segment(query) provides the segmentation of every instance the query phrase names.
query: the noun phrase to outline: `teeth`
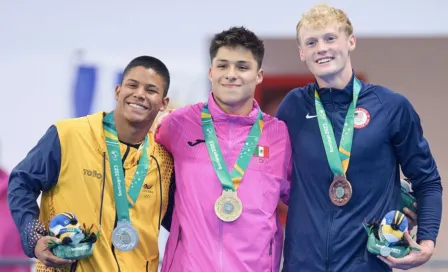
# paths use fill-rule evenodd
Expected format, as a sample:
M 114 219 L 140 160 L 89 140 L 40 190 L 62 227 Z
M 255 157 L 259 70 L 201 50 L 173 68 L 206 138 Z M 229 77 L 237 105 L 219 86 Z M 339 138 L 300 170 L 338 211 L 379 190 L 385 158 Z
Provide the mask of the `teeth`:
M 145 107 L 143 107 L 143 106 L 131 103 L 129 103 L 130 106 L 134 108 L 141 109 L 145 109 Z
M 332 58 L 323 58 L 325 59 L 321 59 L 317 61 L 317 63 L 322 64 L 322 63 L 326 63 L 332 60 Z

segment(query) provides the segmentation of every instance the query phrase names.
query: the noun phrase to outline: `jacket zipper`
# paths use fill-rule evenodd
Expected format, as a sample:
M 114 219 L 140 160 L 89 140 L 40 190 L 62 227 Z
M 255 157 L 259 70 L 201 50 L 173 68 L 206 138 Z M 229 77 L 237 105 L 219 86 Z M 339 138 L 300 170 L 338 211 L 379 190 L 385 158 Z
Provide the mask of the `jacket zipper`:
M 223 271 L 223 246 L 222 242 L 223 230 L 223 223 L 218 217 L 219 225 L 219 263 L 220 271 Z M 233 121 L 229 121 L 229 138 L 227 139 L 232 139 L 232 129 L 231 131 Z M 231 143 L 232 142 L 228 141 L 228 152 L 230 152 L 232 148 Z M 225 154 L 228 156 L 229 153 Z
M 330 218 L 330 222 L 329 227 L 327 232 L 326 247 L 326 255 L 325 266 L 326 266 L 325 270 L 328 272 L 330 271 L 330 237 L 333 221 L 333 214 L 331 210 Z
M 222 240 L 222 230 L 223 224 L 222 226 L 222 222 L 218 217 L 219 223 L 219 271 L 223 271 L 223 257 Z
M 330 239 L 332 226 L 334 218 L 334 213 L 333 213 L 335 210 L 332 205 L 330 211 L 330 222 L 329 227 L 327 232 L 326 247 L 326 254 L 325 267 L 326 272 L 330 272 Z M 332 98 L 332 106 L 331 119 L 330 119 L 332 127 L 334 132 L 336 131 L 333 124 L 334 124 L 334 115 L 335 107 L 333 97 Z M 333 136 L 336 138 L 336 135 Z M 332 92 L 331 88 L 330 91 L 331 92 Z
M 325 271 L 330 272 L 330 268 L 331 254 L 330 249 L 331 251 L 331 230 L 333 226 L 334 216 L 335 218 L 335 213 L 338 209 L 332 206 L 331 205 L 330 212 L 330 223 L 328 228 L 327 237 L 326 253 L 325 266 Z M 331 105 L 332 107 L 331 117 L 330 122 L 331 120 L 331 125 L 333 128 L 333 133 L 337 132 L 336 131 L 334 125 L 334 113 L 336 108 L 335 107 L 333 97 L 332 95 Z M 330 90 L 331 94 L 333 91 L 331 88 Z M 336 138 L 336 135 L 333 136 Z M 339 144 L 338 147 L 339 149 Z
M 274 241 L 272 237 L 270 241 L 269 256 L 269 271 L 273 271 L 273 269 L 274 263 L 272 258 L 273 250 L 273 243 Z
M 70 272 L 75 272 L 77 268 L 78 261 L 74 262 L 70 267 Z
M 115 249 L 115 248 L 112 242 L 111 245 L 111 249 L 116 263 L 118 268 L 118 272 L 121 272 L 120 266 L 118 260 L 116 256 Z M 122 161 L 123 166 L 128 155 L 130 148 L 129 146 L 126 146 L 126 150 L 123 156 Z M 116 228 L 118 219 L 116 213 L 115 215 L 114 225 L 114 229 Z M 124 177 L 126 176 L 126 172 L 124 166 L 123 168 L 123 173 Z

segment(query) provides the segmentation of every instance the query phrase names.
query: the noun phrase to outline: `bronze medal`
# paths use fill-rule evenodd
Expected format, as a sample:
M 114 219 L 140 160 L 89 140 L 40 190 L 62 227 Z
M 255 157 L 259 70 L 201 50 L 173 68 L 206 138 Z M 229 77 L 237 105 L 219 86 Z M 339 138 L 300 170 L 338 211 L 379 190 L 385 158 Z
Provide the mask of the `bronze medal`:
M 347 204 L 351 198 L 352 194 L 352 189 L 351 185 L 344 175 L 340 175 L 342 176 L 335 176 L 333 181 L 331 185 L 330 184 L 329 195 L 331 200 L 334 205 L 338 206 L 343 206 Z

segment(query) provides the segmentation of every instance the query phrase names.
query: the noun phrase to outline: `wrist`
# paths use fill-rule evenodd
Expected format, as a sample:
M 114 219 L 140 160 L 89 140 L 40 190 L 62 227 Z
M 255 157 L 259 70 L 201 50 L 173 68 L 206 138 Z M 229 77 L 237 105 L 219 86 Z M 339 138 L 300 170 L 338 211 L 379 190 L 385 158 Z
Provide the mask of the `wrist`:
M 38 241 L 43 237 L 48 235 L 49 233 L 45 226 L 41 221 L 37 220 L 32 220 L 34 221 L 29 222 L 26 227 L 25 230 L 25 234 L 27 237 L 26 241 L 30 252 L 35 256 L 32 257 L 36 257 L 35 254 L 35 248 Z
M 422 240 L 418 243 L 422 246 L 427 247 L 425 248 L 430 248 L 434 249 L 435 245 L 434 241 L 430 240 Z
M 421 240 L 419 243 L 423 251 L 427 256 L 428 260 L 432 257 L 434 251 L 435 245 L 434 241 L 430 240 Z

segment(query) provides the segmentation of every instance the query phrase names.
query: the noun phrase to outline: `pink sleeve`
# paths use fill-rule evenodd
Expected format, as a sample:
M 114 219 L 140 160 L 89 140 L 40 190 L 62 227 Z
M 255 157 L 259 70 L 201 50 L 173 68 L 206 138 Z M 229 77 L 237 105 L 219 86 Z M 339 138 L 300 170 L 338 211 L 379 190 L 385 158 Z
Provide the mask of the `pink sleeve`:
M 285 164 L 286 162 L 285 169 L 286 173 L 285 178 L 282 182 L 280 191 L 280 195 L 282 202 L 286 205 L 290 204 L 289 203 L 289 199 L 291 180 L 293 164 L 292 161 L 292 149 L 288 132 L 286 132 L 287 137 L 286 135 L 285 158 Z
M 172 149 L 174 137 L 172 136 L 176 135 L 173 130 L 173 118 L 172 113 L 170 113 L 163 119 L 158 129 L 156 130 L 154 138 L 155 138 L 155 141 L 165 147 L 168 151 L 168 152 L 172 153 Z

